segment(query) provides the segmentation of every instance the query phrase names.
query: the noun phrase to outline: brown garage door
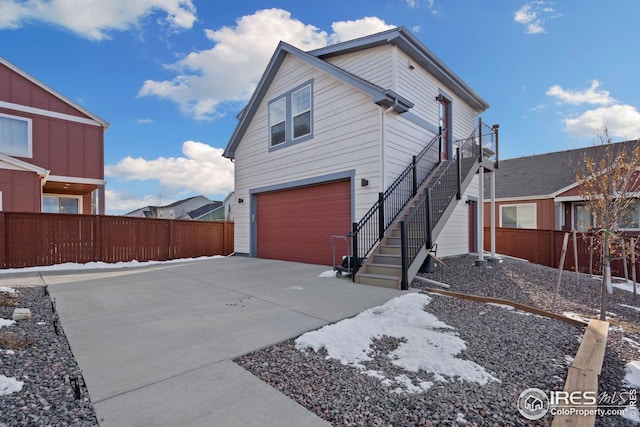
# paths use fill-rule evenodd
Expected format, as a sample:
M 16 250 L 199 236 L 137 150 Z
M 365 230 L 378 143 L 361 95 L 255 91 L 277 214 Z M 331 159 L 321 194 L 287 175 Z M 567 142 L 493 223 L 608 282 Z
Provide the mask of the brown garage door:
M 257 198 L 257 257 L 327 265 L 332 265 L 330 235 L 345 235 L 351 230 L 351 188 L 350 181 L 346 180 L 259 194 Z M 346 248 L 344 242 L 339 242 L 336 246 L 336 255 L 344 255 Z

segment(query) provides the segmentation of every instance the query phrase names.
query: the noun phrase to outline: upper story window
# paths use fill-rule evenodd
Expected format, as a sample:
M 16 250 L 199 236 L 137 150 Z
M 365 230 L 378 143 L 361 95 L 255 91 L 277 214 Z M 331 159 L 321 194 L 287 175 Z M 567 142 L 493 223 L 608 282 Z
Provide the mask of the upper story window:
M 502 205 L 500 208 L 500 227 L 535 229 L 537 227 L 536 214 L 536 203 L 528 203 L 526 204 L 518 204 Z
M 20 157 L 32 157 L 32 123 L 31 119 L 22 117 L 0 114 L 0 153 Z
M 270 148 L 272 149 L 308 140 L 312 137 L 313 128 L 312 124 L 313 116 L 313 82 L 309 81 L 299 86 L 279 97 L 269 103 L 269 132 Z

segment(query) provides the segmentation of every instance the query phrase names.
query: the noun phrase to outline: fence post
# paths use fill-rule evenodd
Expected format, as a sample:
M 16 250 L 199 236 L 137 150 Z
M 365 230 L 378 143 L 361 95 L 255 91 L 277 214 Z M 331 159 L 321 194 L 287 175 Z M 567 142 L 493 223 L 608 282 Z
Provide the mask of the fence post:
M 169 248 L 168 249 L 168 259 L 173 259 L 174 254 L 175 255 L 173 246 L 174 240 L 174 220 L 169 220 L 168 235 Z
M 7 245 L 6 226 L 6 222 L 5 212 L 0 212 L 0 238 L 2 238 L 2 241 L 0 245 L 0 268 L 4 268 L 6 265 L 6 249 Z
M 355 282 L 355 273 L 359 270 L 358 247 L 358 235 L 357 231 L 358 223 L 353 222 L 352 225 L 352 230 L 351 234 L 352 242 L 352 258 L 351 262 L 352 270 L 352 281 Z
M 384 193 L 380 192 L 379 194 L 378 203 L 378 225 L 379 239 L 382 239 L 384 237 L 385 225 L 384 220 L 385 222 L 384 205 Z
M 95 215 L 94 226 L 94 261 L 98 262 L 99 261 L 103 261 L 102 258 L 102 221 L 100 215 Z
M 400 221 L 401 241 L 401 259 L 402 271 L 401 286 L 401 290 L 408 290 L 408 264 L 407 253 L 407 246 L 406 225 L 405 221 Z

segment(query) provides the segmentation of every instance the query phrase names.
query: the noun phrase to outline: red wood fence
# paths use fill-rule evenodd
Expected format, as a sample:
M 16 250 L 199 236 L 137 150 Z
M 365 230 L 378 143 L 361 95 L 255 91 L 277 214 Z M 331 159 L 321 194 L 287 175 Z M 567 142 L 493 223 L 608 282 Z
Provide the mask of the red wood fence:
M 83 263 L 101 261 L 110 263 L 135 260 L 141 261 L 160 260 L 219 255 L 227 255 L 234 251 L 234 224 L 229 222 L 215 222 L 86 215 L 0 212 L 0 267 L 5 268 L 52 265 L 66 262 Z
M 559 267 L 563 241 L 566 231 L 550 230 L 540 230 L 505 228 L 496 228 L 496 253 L 503 254 L 525 259 L 531 262 L 555 268 Z M 591 249 L 591 242 L 587 233 L 577 233 L 578 271 L 589 274 L 590 266 L 593 274 L 601 274 L 601 253 L 598 247 Z M 575 267 L 572 232 L 570 235 L 563 269 L 574 271 Z M 613 276 L 624 277 L 624 263 L 619 250 L 619 256 L 613 259 L 611 266 Z M 485 251 L 491 251 L 490 228 L 484 227 L 484 245 Z M 638 266 L 640 259 L 640 242 L 636 242 L 636 275 L 640 281 L 640 270 Z M 630 251 L 629 245 L 630 237 L 638 238 L 640 233 L 625 233 L 626 251 Z M 628 255 L 627 260 L 629 279 L 631 276 L 631 263 Z

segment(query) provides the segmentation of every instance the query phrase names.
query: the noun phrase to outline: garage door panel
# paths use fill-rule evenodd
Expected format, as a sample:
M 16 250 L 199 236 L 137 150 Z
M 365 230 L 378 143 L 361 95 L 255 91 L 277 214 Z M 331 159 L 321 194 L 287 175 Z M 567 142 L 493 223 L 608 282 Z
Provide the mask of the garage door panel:
M 330 235 L 346 235 L 351 229 L 351 184 L 349 180 L 284 190 L 276 192 L 259 194 L 257 198 L 257 245 L 259 257 L 329 265 L 332 264 Z M 340 255 L 345 251 L 341 241 Z

